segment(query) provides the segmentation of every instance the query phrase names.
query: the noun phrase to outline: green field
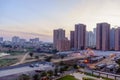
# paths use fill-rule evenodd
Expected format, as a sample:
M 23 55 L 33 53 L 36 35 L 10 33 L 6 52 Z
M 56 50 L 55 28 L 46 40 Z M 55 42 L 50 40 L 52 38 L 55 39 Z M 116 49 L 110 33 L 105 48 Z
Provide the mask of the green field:
M 3 53 L 7 53 L 14 56 L 15 55 L 25 54 L 24 53 L 24 51 L 7 51 Z
M 83 77 L 83 80 L 95 80 L 95 79 L 87 77 Z
M 3 67 L 11 65 L 17 62 L 17 59 L 15 58 L 13 59 L 0 59 L 0 67 Z
M 57 80 L 77 80 L 74 76 L 68 75 L 66 76 L 65 76 Z

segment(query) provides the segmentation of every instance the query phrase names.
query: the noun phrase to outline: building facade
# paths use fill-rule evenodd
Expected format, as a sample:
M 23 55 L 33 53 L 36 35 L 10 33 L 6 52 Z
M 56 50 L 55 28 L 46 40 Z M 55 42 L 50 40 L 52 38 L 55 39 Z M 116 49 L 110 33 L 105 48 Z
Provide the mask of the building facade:
M 85 48 L 86 44 L 86 25 L 82 24 L 76 24 L 75 26 L 74 39 L 74 48 L 77 50 L 85 49 L 86 47 Z
M 118 27 L 115 31 L 115 50 L 120 50 L 120 27 Z
M 115 28 L 111 28 L 113 29 L 110 29 L 110 49 L 113 50 L 115 49 Z
M 66 51 L 70 50 L 70 41 L 66 38 L 62 39 L 57 41 L 57 50 L 60 51 Z
M 74 34 L 75 36 L 74 31 L 70 31 L 70 48 L 73 49 L 74 47 Z
M 94 28 L 93 31 L 93 36 L 94 34 L 93 41 L 93 48 L 96 48 L 96 28 Z
M 54 49 L 57 49 L 58 51 L 59 47 L 58 49 L 59 41 L 65 39 L 65 30 L 61 29 L 57 29 L 53 31 L 53 45 Z
M 97 24 L 96 33 L 96 49 L 101 50 L 109 50 L 110 46 L 110 24 L 106 23 L 99 23 Z
M 86 34 L 86 47 L 93 48 L 94 48 L 94 33 L 91 31 L 87 31 Z

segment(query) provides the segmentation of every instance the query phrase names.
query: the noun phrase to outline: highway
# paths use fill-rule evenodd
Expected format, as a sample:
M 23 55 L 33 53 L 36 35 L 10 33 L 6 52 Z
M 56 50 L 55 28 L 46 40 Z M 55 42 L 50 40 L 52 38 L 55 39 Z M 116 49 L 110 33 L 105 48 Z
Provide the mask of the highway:
M 53 65 L 45 64 L 40 64 L 39 67 L 32 67 L 34 68 L 30 67 L 29 66 L 29 65 L 21 67 L 19 67 L 8 69 L 0 70 L 0 77 L 3 77 L 16 74 L 24 73 L 37 70 L 47 70 L 45 71 L 49 70 L 53 70 L 55 68 L 51 66 Z

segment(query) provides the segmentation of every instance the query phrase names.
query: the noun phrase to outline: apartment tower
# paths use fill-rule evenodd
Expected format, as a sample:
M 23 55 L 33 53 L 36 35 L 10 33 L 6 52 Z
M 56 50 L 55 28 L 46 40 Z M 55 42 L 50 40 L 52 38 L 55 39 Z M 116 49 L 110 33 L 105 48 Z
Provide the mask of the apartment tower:
M 110 24 L 106 23 L 99 23 L 97 24 L 96 33 L 96 49 L 101 50 L 109 50 L 110 46 Z
M 76 24 L 75 26 L 74 39 L 74 48 L 77 50 L 85 49 L 86 47 L 85 48 L 86 42 L 86 25 L 82 24 Z

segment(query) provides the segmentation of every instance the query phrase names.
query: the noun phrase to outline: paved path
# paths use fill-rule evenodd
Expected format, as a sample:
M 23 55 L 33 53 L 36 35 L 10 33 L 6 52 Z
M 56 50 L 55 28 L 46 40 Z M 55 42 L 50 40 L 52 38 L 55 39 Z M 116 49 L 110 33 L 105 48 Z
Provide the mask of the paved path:
M 20 64 L 24 62 L 24 61 L 28 55 L 30 53 L 26 53 L 23 57 L 19 63 L 20 63 Z
M 94 78 L 96 77 L 89 76 L 79 73 L 73 73 L 72 75 L 76 78 L 80 80 L 84 80 L 81 78 L 86 77 L 91 78 L 97 80 L 99 80 L 99 78 Z
M 22 59 L 18 62 L 12 65 L 13 66 L 21 64 L 24 62 L 29 53 L 25 53 L 27 54 L 23 55 Z
M 120 75 L 110 73 L 98 71 L 92 70 L 94 71 L 87 69 L 80 69 L 80 71 L 92 74 L 99 76 L 99 73 L 101 77 L 107 77 L 108 74 L 108 78 L 115 79 L 115 75 L 116 76 L 116 80 L 120 80 Z
M 71 60 L 84 58 L 86 56 L 76 56 L 74 57 L 66 57 L 63 59 L 52 59 L 53 64 L 54 63 L 62 61 L 67 61 Z

